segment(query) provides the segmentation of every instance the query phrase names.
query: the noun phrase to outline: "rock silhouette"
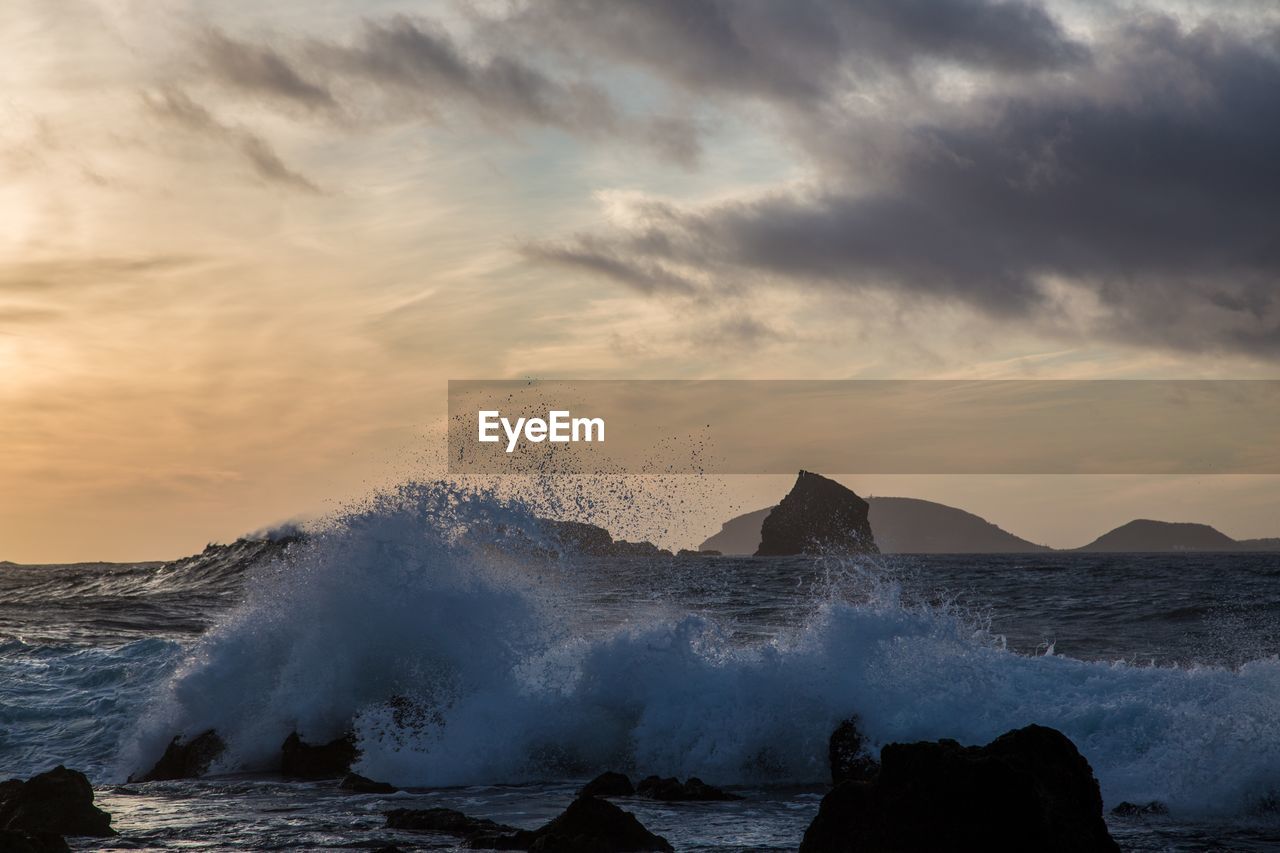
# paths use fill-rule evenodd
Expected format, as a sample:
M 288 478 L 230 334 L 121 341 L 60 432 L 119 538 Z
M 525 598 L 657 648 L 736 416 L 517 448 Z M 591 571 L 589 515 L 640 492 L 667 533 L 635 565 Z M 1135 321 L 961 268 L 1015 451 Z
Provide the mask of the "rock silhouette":
M 371 794 L 389 794 L 396 793 L 399 789 L 389 783 L 372 780 L 355 773 L 348 773 L 339 784 L 339 789 L 354 793 Z
M 212 763 L 225 749 L 225 744 L 216 731 L 211 729 L 184 743 L 178 735 L 174 737 L 163 754 L 150 771 L 138 777 L 130 777 L 130 781 L 142 782 L 186 779 L 197 778 L 205 774 Z
M 640 797 L 669 802 L 719 801 L 738 800 L 739 797 L 707 784 L 697 777 L 690 777 L 687 782 L 682 783 L 676 777 L 662 778 L 651 775 L 637 784 L 636 792 Z
M 1177 551 L 1236 551 L 1239 543 L 1209 525 L 1192 523 L 1177 523 L 1140 519 L 1132 521 L 1105 534 L 1078 550 L 1094 552 L 1127 553 Z
M 610 797 L 631 796 L 635 794 L 635 790 L 629 778 L 624 774 L 613 772 L 604 772 L 586 784 L 578 793 L 579 797 L 589 796 Z
M 805 554 L 847 554 L 878 553 L 868 518 L 868 504 L 850 489 L 830 479 L 801 470 L 792 489 L 764 520 L 761 527 L 761 540 L 755 556 L 779 556 Z
M 984 747 L 963 747 L 951 740 L 884 746 L 879 775 L 871 782 L 846 781 L 826 795 L 800 846 L 800 853 L 936 853 L 977 850 L 993 853 L 1118 853 L 1119 848 L 1109 835 L 1102 814 L 1102 799 L 1090 766 L 1069 739 L 1054 729 L 1033 725 L 1007 733 Z
M 432 808 L 428 809 L 396 809 L 384 813 L 387 828 L 433 832 L 465 838 L 486 834 L 516 833 L 517 829 L 486 819 L 474 818 L 456 810 L 445 808 Z
M 829 760 L 833 786 L 848 781 L 870 781 L 878 773 L 879 765 L 870 754 L 865 738 L 858 727 L 858 722 L 855 716 L 842 722 L 833 732 L 829 740 Z
M 881 553 L 891 554 L 972 553 L 1012 553 L 1051 552 L 1051 548 L 1031 542 L 1008 532 L 979 516 L 958 508 L 927 500 L 897 497 L 870 497 L 865 499 L 869 507 L 868 518 L 875 542 Z M 762 523 L 774 507 L 769 507 L 734 517 L 723 523 L 721 530 L 701 543 L 701 549 L 718 549 L 727 555 L 753 555 L 760 545 Z
M 349 773 L 350 765 L 359 757 L 353 736 L 349 734 L 322 745 L 311 745 L 304 742 L 295 731 L 283 742 L 281 750 L 281 774 L 287 777 L 311 779 L 341 777 Z
M 34 834 L 13 830 L 0 829 L 0 853 L 69 853 L 70 849 L 61 836 L 49 834 Z
M 594 797 L 579 797 L 559 816 L 537 830 L 529 831 L 521 830 L 509 835 L 482 835 L 468 839 L 466 846 L 476 849 L 526 850 L 532 853 L 649 853 L 653 851 L 672 853 L 673 849 L 665 839 L 648 831 L 635 816 L 604 800 Z
M 0 829 L 26 834 L 45 844 L 44 836 L 79 836 L 108 837 L 117 834 L 111 827 L 111 815 L 95 806 L 93 789 L 85 775 L 60 765 L 51 770 L 37 775 L 25 781 L 11 780 L 0 785 Z

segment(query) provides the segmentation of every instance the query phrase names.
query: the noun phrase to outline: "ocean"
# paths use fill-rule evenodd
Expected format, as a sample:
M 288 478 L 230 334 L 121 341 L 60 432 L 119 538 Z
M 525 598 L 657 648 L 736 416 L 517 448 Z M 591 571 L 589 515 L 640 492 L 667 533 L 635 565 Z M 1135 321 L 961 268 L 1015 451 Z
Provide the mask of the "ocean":
M 827 735 L 852 713 L 874 744 L 948 737 L 976 745 L 1031 722 L 1058 728 L 1073 740 L 1095 770 L 1108 811 L 1122 801 L 1166 803 L 1169 814 L 1107 819 L 1123 850 L 1280 850 L 1280 554 L 874 556 L 856 559 L 695 557 L 682 559 L 548 558 L 493 546 L 484 531 L 528 521 L 520 506 L 431 486 L 412 486 L 327 521 L 299 540 L 289 530 L 168 563 L 0 567 L 0 777 L 25 777 L 60 763 L 87 772 L 121 837 L 70 840 L 76 850 L 311 850 L 353 848 L 454 849 L 456 840 L 383 828 L 382 810 L 439 805 L 531 829 L 562 811 L 582 783 L 601 771 L 700 777 L 744 797 L 725 803 L 618 802 L 681 851 L 792 850 L 825 792 Z M 314 743 L 354 730 L 361 750 L 358 772 L 408 789 L 393 795 L 351 795 L 329 782 L 289 782 L 273 774 L 283 739 L 295 729 Z M 228 750 L 204 780 L 126 784 L 129 774 L 148 768 L 175 734 L 195 735 L 212 727 L 224 737 Z

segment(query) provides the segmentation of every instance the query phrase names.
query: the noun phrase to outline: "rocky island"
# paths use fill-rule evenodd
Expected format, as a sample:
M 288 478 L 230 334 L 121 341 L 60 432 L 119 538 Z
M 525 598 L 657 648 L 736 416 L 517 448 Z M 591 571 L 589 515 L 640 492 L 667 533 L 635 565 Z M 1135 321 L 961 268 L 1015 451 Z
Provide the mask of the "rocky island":
M 879 553 L 868 519 L 869 504 L 853 491 L 833 480 L 801 470 L 793 488 L 765 518 L 761 527 L 761 538 L 755 556 L 779 556 L 805 554 L 843 554 Z

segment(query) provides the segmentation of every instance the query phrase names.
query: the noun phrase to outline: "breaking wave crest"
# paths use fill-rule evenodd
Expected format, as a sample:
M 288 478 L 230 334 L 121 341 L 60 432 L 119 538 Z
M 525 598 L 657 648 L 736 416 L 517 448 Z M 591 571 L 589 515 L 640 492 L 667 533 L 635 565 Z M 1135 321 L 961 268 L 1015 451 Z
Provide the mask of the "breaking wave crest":
M 1229 814 L 1249 810 L 1280 787 L 1280 662 L 1271 657 L 1238 667 L 1158 667 L 1017 654 L 956 610 L 902 604 L 892 583 L 839 586 L 807 603 L 807 617 L 765 641 L 745 644 L 715 619 L 668 608 L 654 617 L 607 625 L 575 592 L 575 573 L 592 569 L 504 557 L 488 536 L 497 529 L 533 529 L 533 516 L 518 504 L 437 485 L 412 485 L 335 520 L 252 578 L 244 602 L 199 640 L 157 697 L 121 756 L 121 776 L 155 759 L 171 736 L 218 729 L 229 746 L 216 771 L 271 768 L 289 731 L 317 743 L 354 730 L 362 752 L 358 772 L 402 785 L 445 785 L 576 778 L 607 769 L 705 778 L 714 783 L 813 783 L 826 779 L 826 736 L 839 721 L 856 713 L 873 743 L 948 737 L 975 744 L 1031 722 L 1057 727 L 1075 742 L 1096 770 L 1107 802 L 1162 800 L 1177 812 Z

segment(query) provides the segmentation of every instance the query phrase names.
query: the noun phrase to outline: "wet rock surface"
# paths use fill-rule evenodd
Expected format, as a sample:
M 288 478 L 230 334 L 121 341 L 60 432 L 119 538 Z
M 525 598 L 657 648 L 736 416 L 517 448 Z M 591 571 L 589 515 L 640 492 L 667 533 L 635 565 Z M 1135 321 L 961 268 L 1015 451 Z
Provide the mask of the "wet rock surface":
M 742 799 L 737 796 L 707 784 L 697 777 L 690 777 L 687 782 L 681 782 L 675 777 L 663 778 L 651 776 L 641 781 L 636 787 L 636 792 L 639 796 L 666 802 L 727 801 Z
M 629 778 L 624 774 L 613 772 L 604 772 L 586 784 L 578 793 L 579 797 L 593 796 L 600 797 L 620 797 L 631 796 L 635 795 L 635 789 Z
M 281 749 L 281 774 L 287 777 L 309 779 L 335 778 L 345 776 L 359 755 L 353 735 L 348 734 L 327 743 L 319 745 L 306 744 L 295 731 L 283 743 Z
M 165 781 L 197 778 L 205 774 L 211 765 L 225 751 L 225 743 L 215 730 L 210 729 L 188 741 L 182 741 L 180 736 L 175 736 L 161 757 L 148 772 L 136 777 L 131 776 L 129 782 Z
M 1102 799 L 1090 766 L 1069 739 L 1054 729 L 1033 725 L 1007 733 L 984 747 L 964 747 L 952 740 L 886 745 L 881 753 L 881 769 L 873 781 L 845 781 L 823 798 L 820 811 L 804 835 L 800 853 L 939 853 L 943 851 L 982 850 L 991 853 L 1116 853 L 1119 849 L 1109 835 L 1102 814 Z
M 0 828 L 18 833 L 24 833 L 38 840 L 45 836 L 82 836 L 107 837 L 117 834 L 111 827 L 111 815 L 94 805 L 94 790 L 83 773 L 60 766 L 24 781 L 11 780 L 0 785 Z M 17 838 L 9 838 L 12 843 L 19 843 Z

